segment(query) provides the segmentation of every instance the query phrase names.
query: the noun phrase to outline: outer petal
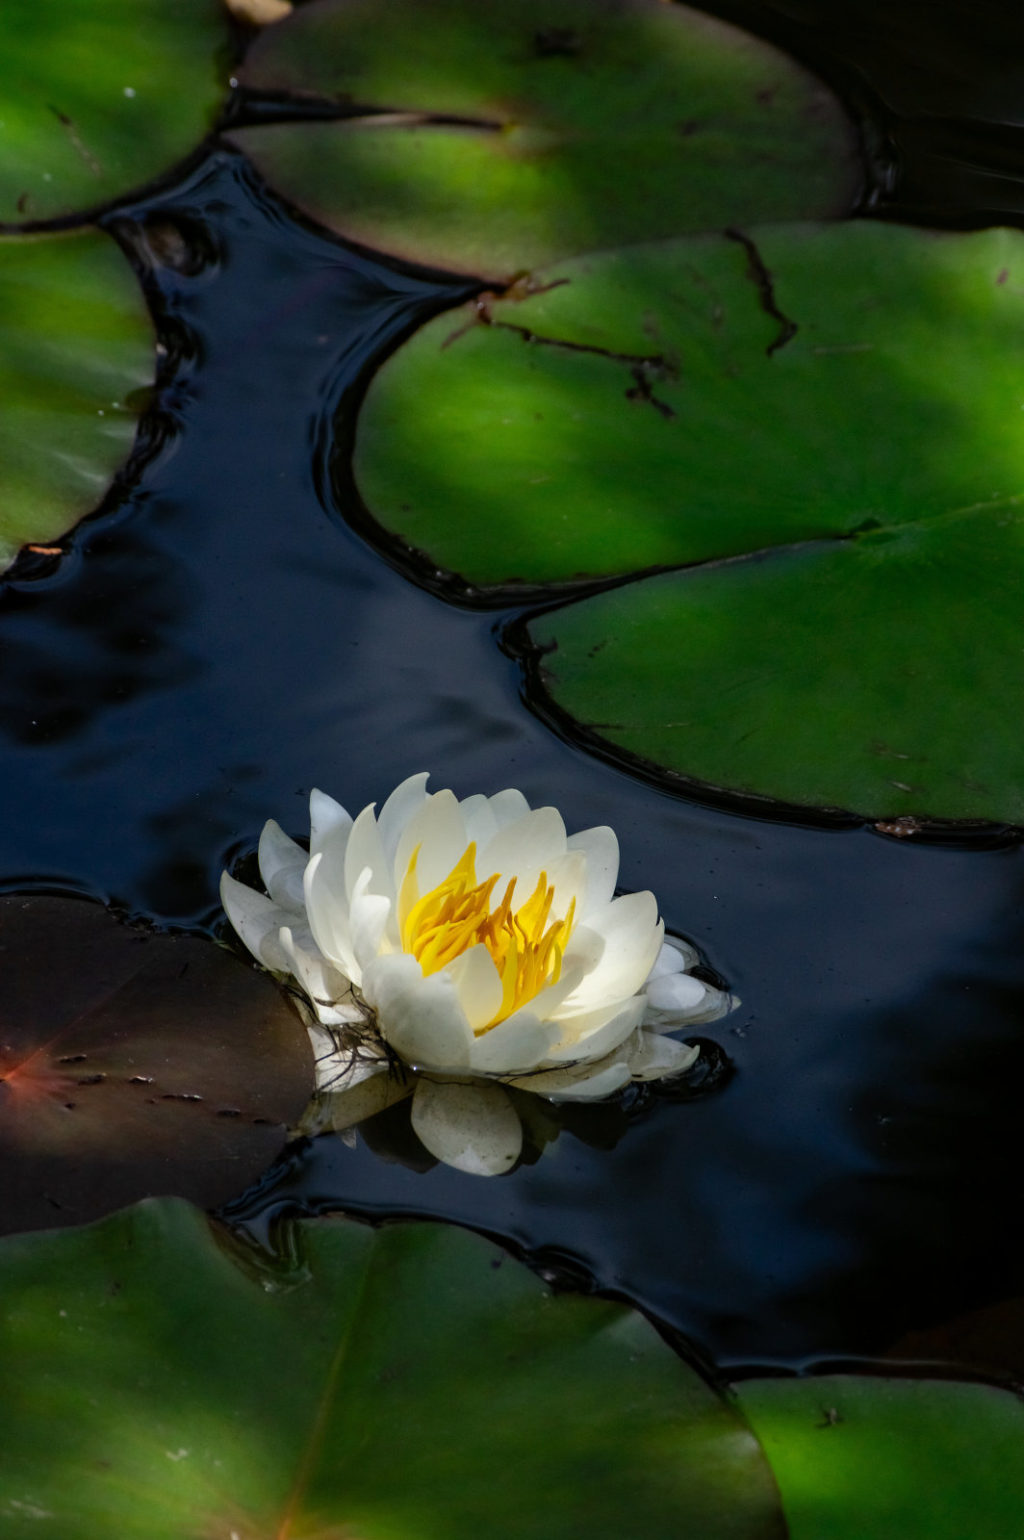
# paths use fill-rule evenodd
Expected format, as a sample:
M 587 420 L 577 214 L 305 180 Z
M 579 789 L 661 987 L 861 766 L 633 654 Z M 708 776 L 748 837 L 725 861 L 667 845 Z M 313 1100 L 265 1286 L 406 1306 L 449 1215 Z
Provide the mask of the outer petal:
M 246 886 L 224 872 L 221 878 L 220 893 L 223 906 L 234 929 L 256 959 L 272 972 L 290 973 L 290 962 L 280 943 L 278 934 L 281 927 L 294 920 L 294 915 L 263 895 Z
M 377 1013 L 379 1030 L 398 1054 L 412 1066 L 443 1072 L 464 1072 L 468 1067 L 473 1036 L 452 981 L 443 971 L 425 979 L 416 958 L 399 953 L 376 957 L 367 970 L 362 985 L 364 997 Z
M 447 1083 L 419 1078 L 414 1092 L 411 1115 L 413 1129 L 427 1149 L 444 1163 L 471 1174 L 493 1175 L 505 1173 L 517 1161 L 522 1145 L 522 1127 L 510 1099 L 501 1087 L 483 1082 Z
M 356 962 L 351 939 L 348 898 L 345 892 L 340 862 L 335 857 L 348 835 L 339 830 L 336 836 L 329 836 L 322 849 L 310 858 L 304 873 L 304 888 L 307 918 L 312 934 L 321 953 L 358 986 L 361 981 L 361 971 Z
M 615 899 L 608 907 L 587 918 L 587 929 L 603 937 L 604 947 L 601 957 L 559 1012 L 562 1017 L 634 995 L 641 989 L 661 949 L 663 927 L 657 916 L 657 905 L 651 892 L 640 892 Z
M 628 1046 L 628 1062 L 631 1079 L 635 1081 L 647 1081 L 680 1074 L 689 1069 L 699 1056 L 699 1047 L 688 1045 L 673 1038 L 640 1031 Z
M 597 1100 L 613 1094 L 629 1082 L 631 1076 L 629 1066 L 624 1056 L 613 1054 L 593 1065 L 569 1067 L 546 1071 L 511 1081 L 512 1085 L 555 1101 L 580 1100 Z
M 342 1092 L 358 1086 L 365 1080 L 378 1075 L 388 1069 L 389 1061 L 381 1052 L 373 1037 L 354 1034 L 351 1040 L 341 1041 L 338 1036 L 313 1023 L 307 1029 L 314 1054 L 317 1091 L 327 1093 Z
M 358 876 L 351 892 L 349 922 L 352 951 L 362 975 L 381 950 L 393 906 L 389 898 L 371 890 L 373 874 L 368 866 Z
M 304 914 L 303 873 L 309 858 L 306 852 L 286 835 L 275 820 L 268 820 L 260 837 L 258 857 L 260 874 L 272 900 L 295 914 Z
M 401 1073 L 385 1072 L 362 1078 L 358 1083 L 326 1097 L 324 1111 L 334 1132 L 341 1133 L 397 1103 L 412 1094 L 414 1087 L 414 1078 Z
M 558 1025 L 539 1018 L 528 1005 L 474 1040 L 470 1053 L 470 1066 L 475 1073 L 491 1075 L 508 1075 L 531 1070 L 545 1061 L 558 1037 Z
M 288 961 L 288 968 L 307 995 L 319 1021 L 328 1026 L 359 1022 L 363 1019 L 363 1014 L 355 1003 L 349 980 L 321 954 L 305 922 L 295 921 L 292 926 L 282 926 L 278 933 L 278 940 Z
M 586 861 L 586 880 L 585 891 L 578 912 L 578 917 L 583 919 L 601 909 L 612 901 L 618 876 L 620 854 L 617 837 L 609 826 L 597 826 L 570 836 L 567 842 L 569 852 L 582 852 Z
M 694 947 L 680 938 L 666 935 L 648 978 L 653 979 L 666 974 L 676 973 L 689 970 L 699 962 L 699 955 Z
M 643 995 L 636 995 L 625 1001 L 615 1001 L 583 1016 L 570 1018 L 559 1023 L 561 1037 L 549 1056 L 555 1063 L 573 1060 L 597 1061 L 619 1047 L 639 1025 L 644 1018 L 646 1001 Z
M 310 854 L 315 855 L 321 851 L 328 836 L 337 835 L 341 840 L 351 829 L 354 820 L 344 807 L 326 794 L 314 788 L 310 797 Z
M 657 1032 L 673 1031 L 684 1025 L 694 1025 L 719 1019 L 733 1009 L 739 1002 L 737 998 L 712 986 L 693 979 L 688 975 L 674 975 L 653 980 L 648 987 L 648 1003 L 643 1024 Z M 699 984 L 702 993 L 699 999 L 683 995 L 681 986 L 684 980 L 690 984 Z M 665 987 L 677 981 L 680 987 L 672 996 Z

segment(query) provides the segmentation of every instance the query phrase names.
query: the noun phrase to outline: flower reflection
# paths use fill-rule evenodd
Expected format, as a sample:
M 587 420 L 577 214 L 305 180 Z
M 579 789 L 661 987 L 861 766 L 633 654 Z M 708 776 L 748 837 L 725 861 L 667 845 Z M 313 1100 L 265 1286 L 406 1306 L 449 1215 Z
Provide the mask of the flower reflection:
M 410 1094 L 414 1131 L 433 1156 L 465 1171 L 492 1175 L 510 1169 L 522 1149 L 522 1126 L 509 1087 L 554 1101 L 589 1101 L 609 1096 L 631 1082 L 678 1075 L 690 1067 L 698 1051 L 667 1034 L 725 1013 L 730 998 L 691 974 L 697 955 L 679 940 L 667 939 L 650 891 L 614 897 L 620 855 L 613 830 L 600 826 L 569 836 L 555 808 L 533 809 L 516 789 L 459 799 L 449 790 L 428 794 L 425 773 L 403 781 L 377 814 L 373 803 L 353 819 L 335 800 L 314 791 L 309 853 L 269 821 L 260 840 L 258 863 L 268 897 L 223 874 L 222 901 L 235 930 L 262 964 L 297 981 L 312 1008 L 309 1029 L 316 1049 L 318 1089 L 328 1099 L 330 1125 L 347 1128 Z

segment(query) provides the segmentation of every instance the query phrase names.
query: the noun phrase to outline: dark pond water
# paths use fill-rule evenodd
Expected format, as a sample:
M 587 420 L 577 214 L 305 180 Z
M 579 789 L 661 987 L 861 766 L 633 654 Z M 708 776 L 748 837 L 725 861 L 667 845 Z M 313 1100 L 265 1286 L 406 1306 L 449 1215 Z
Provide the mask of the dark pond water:
M 752 818 L 667 794 L 562 741 L 523 705 L 521 668 L 498 644 L 514 615 L 459 608 L 415 585 L 348 525 L 344 471 L 332 466 L 332 420 L 341 411 L 340 442 L 369 367 L 419 322 L 465 295 L 465 286 L 396 268 L 297 224 L 236 156 L 216 149 L 177 186 L 116 216 L 115 226 L 140 257 L 169 352 L 153 452 L 135 477 L 73 537 L 71 553 L 54 569 L 18 566 L 0 590 L 0 789 L 0 882 L 86 892 L 172 927 L 216 926 L 219 869 L 249 851 L 268 815 L 303 834 L 308 790 L 317 783 L 355 809 L 422 767 L 461 794 L 517 784 L 534 803 L 559 805 L 571 828 L 611 822 L 621 838 L 623 887 L 654 889 L 669 926 L 691 938 L 744 1001 L 741 1009 L 710 1029 L 735 1070 L 720 1090 L 690 1104 L 658 1091 L 629 1113 L 583 1111 L 537 1163 L 490 1182 L 438 1167 L 425 1173 L 331 1138 L 303 1145 L 233 1211 L 261 1234 L 279 1212 L 342 1206 L 357 1213 L 442 1215 L 509 1239 L 547 1265 L 633 1298 L 727 1366 L 882 1354 L 907 1332 L 1024 1293 L 1024 1239 L 1017 1218 L 1024 1163 L 1019 1105 L 1024 1063 L 1024 854 L 1000 832 L 965 843 L 900 842 L 869 829 Z M 842 49 L 848 7 L 838 7 L 828 53 L 811 4 L 758 8 L 758 29 L 780 35 L 871 107 L 872 165 L 864 205 L 930 217 L 899 129 L 921 112 L 887 100 L 888 75 L 866 81 L 861 53 Z M 942 207 L 947 223 L 984 219 L 993 205 L 955 191 Z

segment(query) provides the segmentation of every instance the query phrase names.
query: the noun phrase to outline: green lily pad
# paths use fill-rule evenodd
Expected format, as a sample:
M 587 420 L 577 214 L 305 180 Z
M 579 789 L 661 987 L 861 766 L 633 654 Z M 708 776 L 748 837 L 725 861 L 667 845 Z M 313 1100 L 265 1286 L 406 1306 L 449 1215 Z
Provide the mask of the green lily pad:
M 226 89 L 227 70 L 219 70 L 217 55 L 226 45 L 225 12 L 217 0 L 4 0 L 3 48 L 0 52 L 0 119 L 3 153 L 0 163 L 0 225 L 43 220 L 97 208 L 156 178 L 189 153 L 209 130 Z
M 779 1484 L 791 1540 L 966 1540 L 1003 1540 L 1020 1533 L 1024 1501 L 1024 1404 L 1018 1396 L 980 1384 L 839 1376 L 753 1381 L 737 1386 L 740 1403 L 759 1436 Z
M 0 958 L 4 979 L 4 1006 L 0 1029 L 0 1233 L 88 1221 L 151 1193 L 174 1193 L 211 1207 L 238 1194 L 265 1171 L 285 1145 L 289 1125 L 301 1114 L 315 1075 L 306 1028 L 273 981 L 211 942 L 192 937 L 151 935 L 119 924 L 99 905 L 61 898 L 8 896 L 0 899 Z
M 199 1214 L 179 1202 L 144 1204 L 88 1229 L 10 1240 L 0 1247 L 5 1393 L 0 1410 L 0 1510 L 7 1535 L 36 1535 L 44 1515 L 63 1540 L 88 1540 L 113 1531 L 125 1540 L 302 1535 L 377 1540 L 403 1535 L 532 1540 L 643 1534 L 655 1540 L 781 1540 L 786 1533 L 764 1457 L 741 1417 L 671 1352 L 642 1318 L 620 1305 L 581 1297 L 552 1297 L 538 1279 L 482 1238 L 441 1226 L 405 1223 L 374 1230 L 340 1218 L 299 1223 L 290 1232 L 291 1270 L 247 1264 Z
M 315 217 L 354 240 L 421 262 L 496 278 L 581 251 L 765 218 L 825 217 L 847 212 L 860 178 L 851 133 L 840 106 L 822 84 L 774 49 L 727 25 L 661 0 L 510 0 L 484 8 L 475 0 L 325 0 L 298 11 L 256 41 L 239 76 L 246 87 L 325 98 L 358 115 L 339 121 L 254 126 L 231 135 L 270 183 Z
M 459 313 L 436 319 L 391 359 L 371 387 L 358 425 L 355 477 L 372 515 L 429 559 L 480 589 L 683 567 L 588 599 L 533 623 L 532 639 L 557 650 L 544 659 L 546 686 L 556 706 L 617 749 L 696 781 L 792 803 L 844 807 L 875 818 L 903 815 L 1024 821 L 1024 745 L 1015 723 L 1024 674 L 1019 585 L 1024 539 L 1024 237 L 1012 231 L 951 235 L 859 223 L 763 229 L 751 240 L 705 238 L 598 255 L 538 275 L 558 287 L 492 306 L 490 327 Z
M 131 394 L 153 383 L 155 337 L 139 286 L 124 257 L 109 236 L 93 231 L 74 234 L 0 239 L 0 393 L 4 402 L 0 425 L 0 569 L 8 565 L 24 542 L 52 542 L 99 503 L 114 474 L 133 448 L 139 409 Z

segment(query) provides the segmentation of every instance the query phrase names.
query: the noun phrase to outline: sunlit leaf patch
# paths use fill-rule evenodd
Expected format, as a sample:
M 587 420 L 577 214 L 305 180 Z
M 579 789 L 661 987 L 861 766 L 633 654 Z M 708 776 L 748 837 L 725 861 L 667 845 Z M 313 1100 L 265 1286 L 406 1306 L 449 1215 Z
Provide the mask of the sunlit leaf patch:
M 420 1223 L 372 1229 L 339 1218 L 301 1223 L 278 1236 L 288 1263 L 243 1254 L 185 1203 L 165 1201 L 138 1206 L 90 1228 L 6 1241 L 0 1248 L 0 1278 L 5 1304 L 0 1337 L 7 1389 L 0 1407 L 0 1512 L 9 1535 L 38 1534 L 42 1513 L 62 1540 L 90 1540 L 114 1527 L 121 1540 L 201 1540 L 223 1537 L 444 1535 L 445 1540 L 574 1540 L 582 1534 L 605 1540 L 639 1532 L 656 1540 L 782 1540 L 785 1532 L 768 1467 L 741 1414 L 674 1355 L 645 1320 L 620 1304 L 575 1296 L 553 1297 L 538 1279 L 491 1244 L 467 1232 Z
M 350 117 L 343 121 L 283 123 L 246 128 L 232 136 L 277 190 L 349 238 L 431 265 L 505 279 L 535 264 L 628 240 L 640 240 L 767 218 L 824 217 L 847 212 L 859 180 L 852 135 L 840 106 L 824 86 L 791 60 L 757 39 L 684 7 L 647 0 L 509 0 L 499 5 L 456 0 L 321 0 L 269 30 L 250 50 L 239 78 L 248 88 L 326 99 Z

